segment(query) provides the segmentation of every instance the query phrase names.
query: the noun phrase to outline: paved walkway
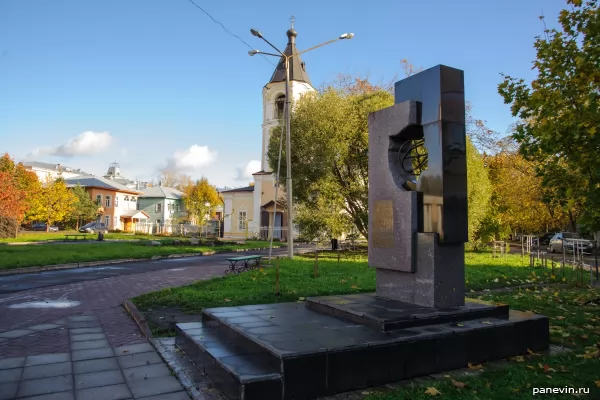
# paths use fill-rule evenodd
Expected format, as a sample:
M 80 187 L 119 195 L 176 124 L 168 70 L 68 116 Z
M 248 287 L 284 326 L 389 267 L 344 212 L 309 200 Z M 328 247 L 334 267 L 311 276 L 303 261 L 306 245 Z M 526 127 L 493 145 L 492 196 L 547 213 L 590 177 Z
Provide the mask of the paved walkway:
M 121 305 L 123 300 L 151 291 L 188 284 L 194 281 L 222 275 L 226 266 L 221 261 L 214 266 L 193 265 L 193 260 L 188 260 L 184 267 L 174 264 L 171 269 L 126 275 L 4 294 L 0 296 L 0 400 L 19 399 L 52 400 L 61 399 L 110 400 L 135 398 L 174 400 L 188 398 L 181 386 L 168 370 Z M 36 308 L 41 305 L 64 304 L 73 307 L 57 308 Z

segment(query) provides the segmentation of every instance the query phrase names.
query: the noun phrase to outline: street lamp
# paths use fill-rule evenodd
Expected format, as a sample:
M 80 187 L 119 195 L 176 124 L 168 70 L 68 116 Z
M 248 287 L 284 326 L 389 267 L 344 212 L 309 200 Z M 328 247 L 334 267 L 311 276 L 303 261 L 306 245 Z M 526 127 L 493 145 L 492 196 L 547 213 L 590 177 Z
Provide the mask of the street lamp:
M 289 94 L 289 61 L 295 55 L 299 55 L 335 42 L 339 40 L 348 40 L 354 37 L 354 33 L 344 33 L 337 38 L 312 47 L 295 54 L 286 55 L 264 37 L 260 31 L 252 29 L 250 31 L 252 35 L 261 39 L 274 49 L 279 54 L 264 52 L 257 49 L 251 50 L 247 53 L 251 56 L 259 54 L 277 57 L 284 59 L 285 77 L 285 102 L 286 138 L 286 189 L 288 213 L 288 256 L 291 260 L 294 254 L 293 247 L 293 213 L 292 190 L 291 159 L 291 142 L 290 119 L 290 104 L 291 102 Z M 292 27 L 289 32 L 295 32 Z M 275 198 L 275 206 L 277 200 Z

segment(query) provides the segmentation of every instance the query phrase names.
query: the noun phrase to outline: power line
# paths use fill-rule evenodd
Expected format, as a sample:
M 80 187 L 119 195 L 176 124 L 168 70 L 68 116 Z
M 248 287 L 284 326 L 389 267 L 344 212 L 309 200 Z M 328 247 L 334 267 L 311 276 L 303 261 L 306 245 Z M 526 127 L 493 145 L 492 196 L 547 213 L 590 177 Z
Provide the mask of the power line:
M 192 0 L 188 0 L 188 1 L 200 10 L 206 15 L 215 23 L 221 26 L 224 31 L 231 36 L 237 39 L 247 46 L 248 48 L 253 49 L 255 49 L 245 41 L 242 38 L 228 30 L 224 25 L 213 17 L 206 11 Z M 274 63 L 263 55 L 259 53 L 259 54 L 263 58 L 268 62 L 274 66 L 276 66 Z

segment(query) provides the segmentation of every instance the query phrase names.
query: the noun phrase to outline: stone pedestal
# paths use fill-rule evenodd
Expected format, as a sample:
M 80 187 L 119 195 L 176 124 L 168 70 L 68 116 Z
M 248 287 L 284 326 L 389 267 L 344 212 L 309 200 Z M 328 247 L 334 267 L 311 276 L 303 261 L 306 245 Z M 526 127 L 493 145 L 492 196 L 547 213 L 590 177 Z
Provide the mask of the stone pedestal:
M 435 233 L 417 233 L 415 239 L 415 254 L 416 268 L 414 273 L 388 269 L 376 268 L 376 292 L 379 297 L 403 301 L 425 307 L 442 308 L 460 306 L 464 305 L 464 293 L 465 289 L 464 276 L 464 244 L 457 244 L 440 246 L 437 242 Z

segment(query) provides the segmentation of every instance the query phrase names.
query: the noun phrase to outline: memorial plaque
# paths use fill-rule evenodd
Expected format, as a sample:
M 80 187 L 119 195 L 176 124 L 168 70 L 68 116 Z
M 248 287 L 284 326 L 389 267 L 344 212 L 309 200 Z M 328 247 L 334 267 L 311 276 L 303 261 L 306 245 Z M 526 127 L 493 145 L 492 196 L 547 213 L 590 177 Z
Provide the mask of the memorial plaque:
M 394 220 L 393 209 L 393 204 L 392 200 L 378 200 L 374 201 L 373 220 L 372 244 L 374 248 L 394 248 L 394 237 L 393 224 Z

